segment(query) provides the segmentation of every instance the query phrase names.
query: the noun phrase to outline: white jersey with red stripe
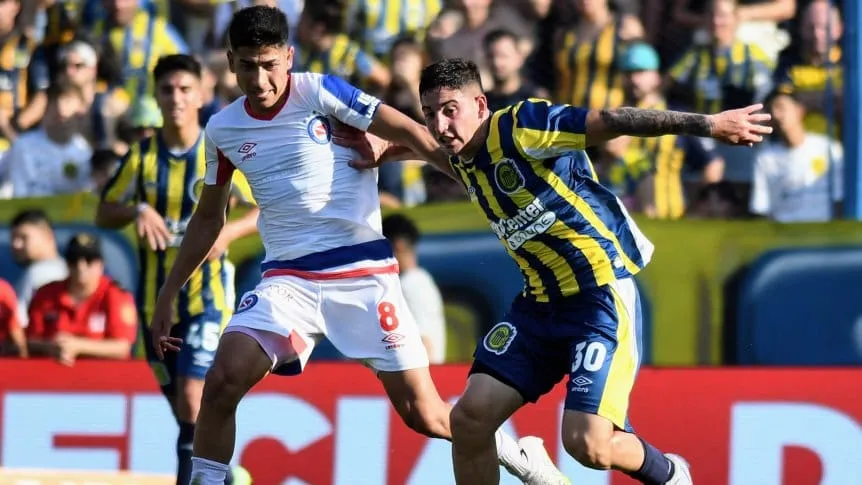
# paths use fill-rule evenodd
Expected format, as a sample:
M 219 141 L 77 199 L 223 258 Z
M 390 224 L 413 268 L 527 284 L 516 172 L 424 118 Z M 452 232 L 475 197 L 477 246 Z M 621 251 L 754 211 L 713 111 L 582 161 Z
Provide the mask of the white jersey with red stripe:
M 375 170 L 358 171 L 347 165 L 357 153 L 331 143 L 331 122 L 333 118 L 363 131 L 369 127 L 380 102 L 335 76 L 299 73 L 291 74 L 288 96 L 265 118 L 254 114 L 243 97 L 212 117 L 206 128 L 207 172 L 205 182 L 210 185 L 229 184 L 234 169 L 244 173 L 260 211 L 258 226 L 267 254 L 262 265 L 264 279 L 252 291 L 246 293 L 224 332 L 241 332 L 256 340 L 272 360 L 272 373 L 289 375 L 301 372 L 316 343 L 325 336 L 346 357 L 358 360 L 379 371 L 398 371 L 429 366 L 420 333 L 403 296 L 391 246 L 383 236 Z
M 288 95 L 272 113 L 264 117 L 253 112 L 243 96 L 212 117 L 206 128 L 207 172 L 206 183 L 212 185 L 228 183 L 234 169 L 241 171 L 246 178 L 261 212 L 258 225 L 266 254 L 262 267 L 265 276 L 289 274 L 312 278 L 331 278 L 396 271 L 397 266 L 388 243 L 382 235 L 376 170 L 356 170 L 348 165 L 357 152 L 331 143 L 331 124 L 334 119 L 364 131 L 369 127 L 380 101 L 335 76 L 306 73 L 295 73 L 290 76 Z

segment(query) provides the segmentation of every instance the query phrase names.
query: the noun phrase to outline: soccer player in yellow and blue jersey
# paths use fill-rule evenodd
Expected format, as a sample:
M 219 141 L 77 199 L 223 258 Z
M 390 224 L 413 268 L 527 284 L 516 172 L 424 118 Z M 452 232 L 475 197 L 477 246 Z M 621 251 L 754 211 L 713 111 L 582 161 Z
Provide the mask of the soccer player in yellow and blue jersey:
M 135 221 L 139 238 L 140 277 L 136 293 L 142 322 L 150 322 L 158 292 L 173 264 L 202 189 L 206 163 L 203 131 L 197 122 L 202 103 L 201 65 L 188 55 L 172 55 L 160 59 L 154 69 L 156 97 L 165 124 L 154 136 L 133 145 L 113 178 L 104 189 L 96 218 L 97 225 L 118 229 Z M 164 394 L 171 403 L 180 428 L 177 449 L 179 463 L 177 481 L 178 485 L 188 485 L 191 471 L 191 448 L 205 375 L 212 362 L 221 332 L 234 310 L 233 270 L 225 255 L 226 248 L 234 240 L 256 231 L 258 208 L 252 208 L 246 215 L 226 225 L 208 259 L 192 276 L 178 298 L 175 311 L 174 335 L 183 339 L 182 350 L 161 362 L 153 353 L 147 327 L 142 328 L 147 357 Z M 238 173 L 234 178 L 235 199 L 253 204 L 247 181 Z
M 488 108 L 476 64 L 460 59 L 446 59 L 424 68 L 419 89 L 428 133 L 406 125 L 374 132 L 388 139 L 404 139 L 403 131 L 416 135 L 413 150 L 463 185 L 523 274 L 526 287 L 513 303 L 507 319 L 493 327 L 478 346 L 466 390 L 451 413 L 456 484 L 483 485 L 500 483 L 492 433 L 519 408 L 547 393 L 567 374 L 567 394 L 561 437 L 566 450 L 581 463 L 591 468 L 620 470 L 644 484 L 691 485 L 687 462 L 675 455 L 665 455 L 633 433 L 627 418 L 630 393 L 640 364 L 640 304 L 633 277 L 649 262 L 654 248 L 633 222 L 617 198 L 599 182 L 584 149 L 621 135 L 640 136 L 683 134 L 715 138 L 729 143 L 747 145 L 759 142 L 772 128 L 760 125 L 771 118 L 758 112 L 759 105 L 712 115 L 629 108 L 593 110 L 531 99 L 492 113 Z M 357 161 L 356 168 L 374 166 L 388 155 L 372 163 Z M 396 146 L 391 159 L 405 156 Z
M 106 4 L 107 16 L 95 19 L 89 30 L 103 48 L 102 54 L 118 64 L 120 82 L 130 98 L 134 99 L 144 95 L 152 94 L 152 72 L 156 62 L 162 56 L 188 52 L 188 47 L 176 30 L 162 17 L 153 13 L 152 8 L 142 8 L 138 0 L 107 0 Z

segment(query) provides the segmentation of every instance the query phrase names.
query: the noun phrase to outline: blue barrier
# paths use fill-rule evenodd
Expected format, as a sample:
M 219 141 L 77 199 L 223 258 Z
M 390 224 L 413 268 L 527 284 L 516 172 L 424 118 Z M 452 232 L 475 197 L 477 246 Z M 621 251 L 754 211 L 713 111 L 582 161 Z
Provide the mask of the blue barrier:
M 764 254 L 748 269 L 740 287 L 736 312 L 735 345 L 737 363 L 744 365 L 862 365 L 862 300 L 859 288 L 859 276 L 862 272 L 862 247 L 847 248 L 797 249 L 774 250 Z

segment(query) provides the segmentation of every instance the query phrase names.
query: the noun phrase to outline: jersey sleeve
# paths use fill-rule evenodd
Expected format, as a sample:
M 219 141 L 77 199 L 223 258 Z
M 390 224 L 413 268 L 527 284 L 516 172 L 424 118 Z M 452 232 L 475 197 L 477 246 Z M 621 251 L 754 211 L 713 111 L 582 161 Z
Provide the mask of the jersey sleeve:
M 337 76 L 328 74 L 320 76 L 320 86 L 317 104 L 314 108 L 327 115 L 333 116 L 340 121 L 355 128 L 366 131 L 370 125 L 380 103 L 379 99 L 364 92 Z
M 512 130 L 512 136 L 516 145 L 525 156 L 535 159 L 541 159 L 553 157 L 574 150 L 581 150 L 585 148 L 586 120 L 588 109 L 566 105 L 554 105 L 544 100 L 527 100 L 520 103 L 513 109 L 514 123 Z
M 109 307 L 106 310 L 106 317 L 105 338 L 134 342 L 137 336 L 137 328 L 138 318 L 134 300 L 131 294 L 116 286 L 110 289 L 111 294 L 108 303 Z
M 205 184 L 210 185 L 223 186 L 231 182 L 235 167 L 231 161 L 223 153 L 212 139 L 209 127 L 205 131 L 205 143 L 206 163 Z
M 0 279 L 0 310 L 6 317 L 6 322 L 0 322 L 0 326 L 5 326 L 6 333 L 10 333 L 21 328 L 21 319 L 19 315 L 19 307 L 16 295 L 13 287 L 6 281 Z
M 162 19 L 156 19 L 157 25 L 155 38 L 158 43 L 158 50 L 162 56 L 173 54 L 185 54 L 189 53 L 188 45 L 174 27 Z
M 116 172 L 106 185 L 101 194 L 101 202 L 128 204 L 137 199 L 138 195 L 136 190 L 141 161 L 140 152 L 140 144 L 134 144 L 123 158 Z

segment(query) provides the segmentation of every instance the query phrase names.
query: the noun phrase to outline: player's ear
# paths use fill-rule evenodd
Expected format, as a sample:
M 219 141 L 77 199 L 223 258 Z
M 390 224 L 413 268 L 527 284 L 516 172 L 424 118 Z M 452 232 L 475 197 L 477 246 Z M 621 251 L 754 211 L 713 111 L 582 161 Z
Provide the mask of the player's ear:
M 231 50 L 227 50 L 226 53 L 227 58 L 228 62 L 228 66 L 231 73 L 236 73 L 234 66 L 233 59 L 233 55 Z
M 478 114 L 480 119 L 484 119 L 485 117 L 489 115 L 489 111 L 487 98 L 484 94 L 480 94 L 476 97 L 476 101 L 478 105 Z
M 286 50 L 285 58 L 286 66 L 287 70 L 291 70 L 293 66 L 293 62 L 295 51 L 293 46 L 289 45 Z

